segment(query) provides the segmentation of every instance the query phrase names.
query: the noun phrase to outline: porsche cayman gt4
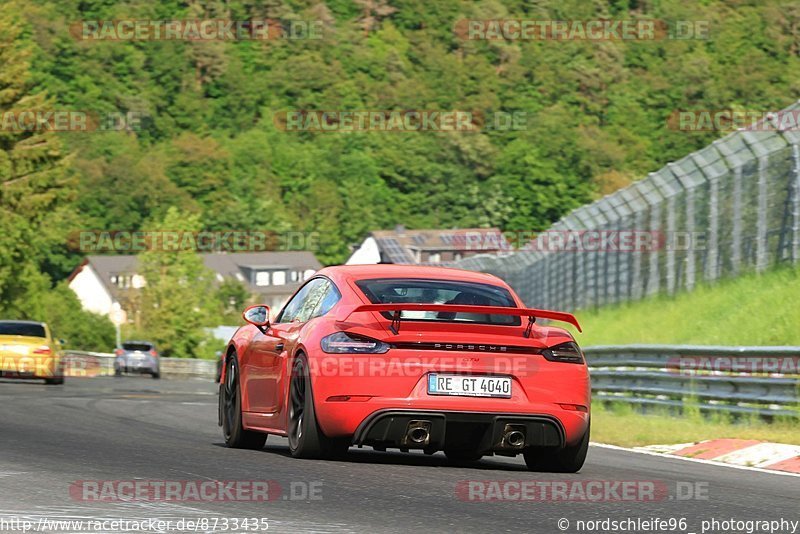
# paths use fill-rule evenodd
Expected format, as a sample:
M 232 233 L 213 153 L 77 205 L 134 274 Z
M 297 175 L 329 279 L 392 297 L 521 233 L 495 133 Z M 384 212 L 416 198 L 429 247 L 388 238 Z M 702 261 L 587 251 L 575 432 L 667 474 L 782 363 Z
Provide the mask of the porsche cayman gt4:
M 525 308 L 510 286 L 492 275 L 446 268 L 391 265 L 325 267 L 308 280 L 272 319 L 267 306 L 251 306 L 242 313 L 247 324 L 236 331 L 225 352 L 219 392 L 219 421 L 228 447 L 262 448 L 269 433 L 287 437 L 292 456 L 304 458 L 333 457 L 344 454 L 350 446 L 443 452 L 454 463 L 474 462 L 487 455 L 523 456 L 530 469 L 576 473 L 583 466 L 590 438 L 590 381 L 584 355 L 569 330 L 538 324 L 539 318 L 570 323 L 581 330 L 575 317 L 567 313 Z

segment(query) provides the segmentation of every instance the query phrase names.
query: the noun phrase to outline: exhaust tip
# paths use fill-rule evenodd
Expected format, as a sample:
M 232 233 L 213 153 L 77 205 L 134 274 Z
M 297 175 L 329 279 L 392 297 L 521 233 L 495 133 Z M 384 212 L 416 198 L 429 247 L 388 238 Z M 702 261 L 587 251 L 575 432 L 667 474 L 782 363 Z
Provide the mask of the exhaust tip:
M 423 420 L 413 420 L 408 423 L 405 440 L 407 444 L 420 445 L 428 445 L 430 441 L 430 436 L 431 422 Z
M 409 437 L 410 441 L 420 444 L 425 442 L 429 438 L 429 433 L 426 429 L 421 427 L 413 428 L 409 433 Z
M 505 448 L 518 449 L 524 448 L 526 443 L 526 427 L 523 425 L 506 424 L 503 430 L 502 439 L 500 446 Z
M 507 433 L 506 438 L 506 443 L 510 446 L 514 448 L 520 448 L 524 446 L 525 442 L 525 436 L 523 432 L 516 430 L 514 430 Z

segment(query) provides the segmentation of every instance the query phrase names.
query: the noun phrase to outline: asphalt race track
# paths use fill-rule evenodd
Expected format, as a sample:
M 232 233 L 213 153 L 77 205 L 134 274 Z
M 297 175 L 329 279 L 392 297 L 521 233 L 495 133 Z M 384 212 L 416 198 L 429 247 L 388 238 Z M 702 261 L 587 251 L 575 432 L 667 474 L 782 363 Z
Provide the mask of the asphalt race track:
M 221 532 L 221 519 L 264 518 L 272 532 L 579 532 L 577 520 L 686 518 L 686 528 L 624 529 L 628 531 L 701 532 L 701 520 L 797 520 L 800 501 L 800 478 L 742 470 L 594 447 L 581 474 L 573 475 L 528 472 L 521 458 L 488 457 L 472 468 L 449 466 L 443 456 L 352 449 L 346 461 L 303 461 L 290 458 L 285 439 L 270 437 L 263 451 L 225 449 L 216 420 L 216 385 L 204 380 L 155 380 L 137 377 L 109 378 L 69 379 L 64 386 L 46 386 L 38 382 L 0 380 L 0 523 L 3 532 L 14 532 L 13 519 L 41 520 L 146 519 L 217 521 Z M 210 481 L 276 480 L 280 493 L 265 503 L 250 499 L 205 501 L 123 500 L 104 502 L 86 498 L 74 489 L 81 481 Z M 668 492 L 653 500 L 631 499 L 590 502 L 523 500 L 508 492 L 508 501 L 470 502 L 456 488 L 464 488 L 467 481 L 635 481 L 652 482 Z M 688 498 L 688 493 L 700 492 L 701 498 Z

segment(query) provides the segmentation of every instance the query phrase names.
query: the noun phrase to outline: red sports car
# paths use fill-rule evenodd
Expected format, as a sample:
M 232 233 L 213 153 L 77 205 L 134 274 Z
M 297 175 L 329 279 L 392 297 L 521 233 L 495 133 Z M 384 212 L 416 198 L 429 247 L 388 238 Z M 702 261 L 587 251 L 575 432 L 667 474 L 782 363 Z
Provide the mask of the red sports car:
M 524 308 L 519 298 L 501 279 L 488 274 L 445 268 L 391 265 L 325 267 L 305 283 L 271 322 L 269 308 L 260 305 L 248 307 L 243 314 L 247 324 L 232 337 L 224 357 L 219 396 L 219 420 L 228 447 L 262 448 L 269 433 L 288 437 L 291 455 L 303 458 L 328 457 L 344 454 L 351 445 L 445 453 L 450 460 L 460 463 L 475 461 L 486 455 L 514 456 L 522 452 L 529 469 L 577 472 L 586 458 L 590 431 L 590 380 L 583 353 L 568 330 L 535 324 L 537 318 L 564 321 L 580 328 L 574 316 L 566 313 Z

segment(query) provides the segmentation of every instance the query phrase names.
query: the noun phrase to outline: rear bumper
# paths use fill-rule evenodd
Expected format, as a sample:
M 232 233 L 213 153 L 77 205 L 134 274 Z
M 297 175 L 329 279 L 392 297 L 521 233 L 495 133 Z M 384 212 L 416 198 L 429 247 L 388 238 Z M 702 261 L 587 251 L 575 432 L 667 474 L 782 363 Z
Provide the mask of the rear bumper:
M 153 358 L 139 359 L 119 357 L 115 361 L 114 365 L 115 371 L 130 373 L 150 374 L 159 372 L 159 366 L 157 361 Z
M 147 374 L 158 373 L 158 368 L 148 367 L 141 366 L 143 367 L 134 366 L 136 367 L 126 367 L 118 368 L 119 372 L 133 374 Z
M 516 453 L 527 447 L 563 447 L 566 440 L 564 428 L 559 420 L 552 416 L 469 412 L 455 412 L 428 410 L 381 410 L 370 415 L 358 427 L 353 437 L 353 444 L 383 447 L 417 448 L 435 450 L 468 446 L 480 452 Z M 409 428 L 423 423 L 430 431 L 425 443 L 412 443 L 407 436 Z M 524 434 L 524 443 L 513 447 L 504 441 L 504 435 L 510 427 Z
M 323 432 L 330 437 L 352 436 L 354 444 L 369 445 L 379 442 L 387 446 L 397 447 L 403 441 L 398 439 L 398 435 L 407 431 L 409 421 L 414 420 L 430 421 L 432 441 L 440 444 L 457 445 L 481 443 L 485 450 L 495 449 L 486 444 L 497 444 L 497 434 L 508 424 L 525 426 L 526 441 L 524 446 L 550 446 L 559 447 L 579 443 L 589 426 L 590 413 L 564 409 L 557 404 L 539 402 L 520 404 L 504 399 L 466 399 L 462 398 L 394 399 L 379 398 L 364 402 L 332 402 L 316 398 L 315 407 L 318 422 Z
M 14 355 L 2 354 L 0 357 L 0 377 L 7 378 L 49 378 L 60 377 L 63 373 L 61 367 L 61 363 L 60 358 L 51 356 L 25 355 Z
M 580 441 L 588 428 L 591 402 L 589 381 L 584 367 L 557 364 L 544 371 L 513 377 L 512 398 L 498 398 L 430 395 L 427 391 L 427 374 L 404 377 L 382 376 L 368 377 L 317 377 L 313 387 L 317 420 L 323 432 L 330 437 L 356 436 L 380 414 L 400 411 L 443 414 L 448 423 L 455 421 L 466 424 L 471 417 L 475 425 L 485 425 L 488 417 L 502 416 L 534 420 L 554 421 L 559 429 L 560 442 L 572 446 Z M 483 439 L 482 435 L 473 439 Z

